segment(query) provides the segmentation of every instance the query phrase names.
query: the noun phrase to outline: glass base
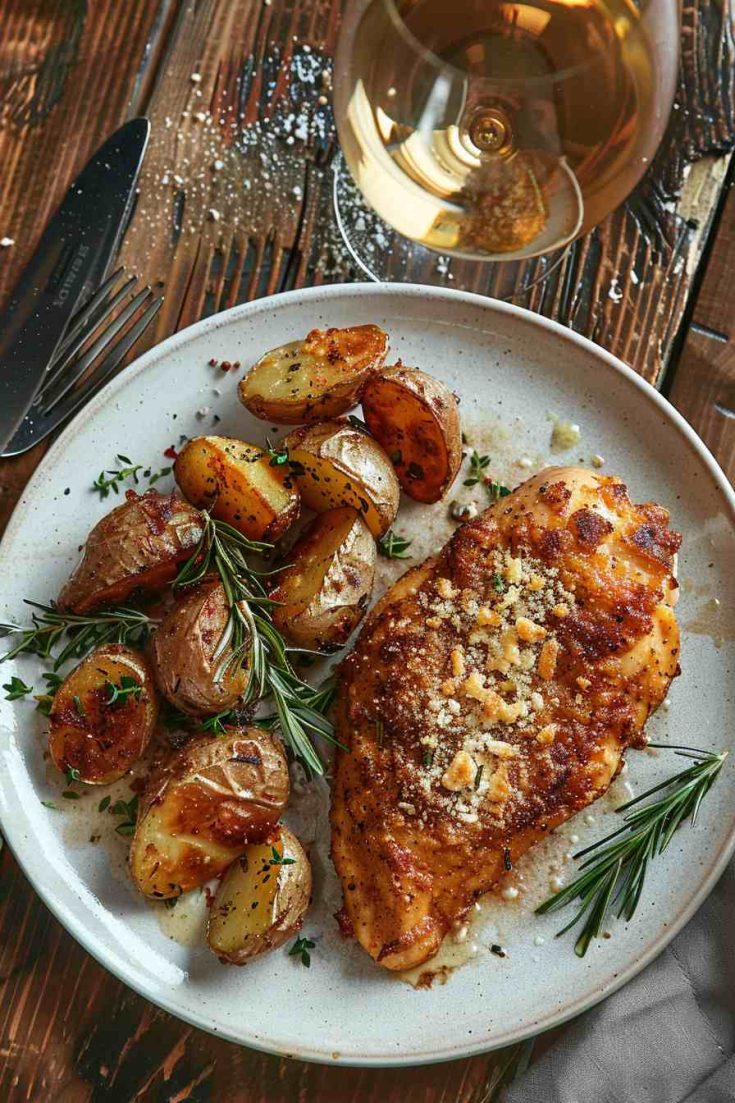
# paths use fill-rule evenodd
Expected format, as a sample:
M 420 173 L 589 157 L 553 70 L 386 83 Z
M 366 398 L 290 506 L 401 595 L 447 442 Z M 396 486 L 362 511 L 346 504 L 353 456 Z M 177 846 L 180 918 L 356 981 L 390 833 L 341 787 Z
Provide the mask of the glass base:
M 333 162 L 333 199 L 337 224 L 344 243 L 357 267 L 367 278 L 376 282 L 410 282 L 440 286 L 475 292 L 508 301 L 521 299 L 532 289 L 547 279 L 563 260 L 569 249 L 569 244 L 542 256 L 521 260 L 474 260 L 443 255 L 403 236 L 383 221 L 365 201 L 350 173 L 342 154 L 338 153 Z

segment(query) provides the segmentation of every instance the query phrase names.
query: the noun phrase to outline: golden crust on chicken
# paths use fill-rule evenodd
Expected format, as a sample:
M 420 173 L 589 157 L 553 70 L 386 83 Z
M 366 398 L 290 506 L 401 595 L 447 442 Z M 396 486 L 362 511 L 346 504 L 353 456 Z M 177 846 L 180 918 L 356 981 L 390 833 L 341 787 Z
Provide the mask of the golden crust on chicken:
M 633 505 L 622 481 L 578 468 L 549 468 L 460 528 L 442 551 L 401 578 L 375 608 L 340 673 L 337 738 L 349 749 L 337 754 L 331 810 L 333 858 L 343 886 L 346 916 L 360 944 L 380 964 L 395 971 L 423 963 L 435 954 L 445 934 L 527 849 L 606 791 L 620 767 L 626 746 L 644 742 L 644 722 L 663 699 L 678 669 L 679 635 L 673 609 L 676 595 L 675 558 L 681 538 L 668 528 L 668 511 L 655 504 Z

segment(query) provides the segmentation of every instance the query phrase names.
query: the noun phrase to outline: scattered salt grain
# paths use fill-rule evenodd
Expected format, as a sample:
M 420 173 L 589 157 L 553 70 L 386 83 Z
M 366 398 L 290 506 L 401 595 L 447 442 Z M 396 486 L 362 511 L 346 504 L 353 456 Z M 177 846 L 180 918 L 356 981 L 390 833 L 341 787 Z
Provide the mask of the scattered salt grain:
M 612 279 L 608 292 L 608 297 L 614 302 L 620 302 L 623 297 L 623 293 L 619 286 L 617 277 Z
M 202 78 L 201 74 L 197 72 L 192 73 L 190 79 L 192 83 L 197 84 L 201 82 Z
M 5 248 L 9 248 L 15 244 L 15 240 L 5 235 L 0 241 L 0 247 Z

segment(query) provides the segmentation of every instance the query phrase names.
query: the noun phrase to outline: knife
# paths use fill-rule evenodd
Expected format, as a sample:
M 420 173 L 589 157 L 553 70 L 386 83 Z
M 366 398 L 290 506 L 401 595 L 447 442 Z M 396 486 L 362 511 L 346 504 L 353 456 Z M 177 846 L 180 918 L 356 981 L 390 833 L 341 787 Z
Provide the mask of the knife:
M 70 187 L 62 203 L 45 230 L 14 291 L 8 307 L 0 317 L 0 452 L 5 448 L 29 409 L 84 291 L 101 280 L 116 251 L 132 209 L 137 178 L 149 136 L 150 124 L 144 117 L 128 121 L 101 146 Z

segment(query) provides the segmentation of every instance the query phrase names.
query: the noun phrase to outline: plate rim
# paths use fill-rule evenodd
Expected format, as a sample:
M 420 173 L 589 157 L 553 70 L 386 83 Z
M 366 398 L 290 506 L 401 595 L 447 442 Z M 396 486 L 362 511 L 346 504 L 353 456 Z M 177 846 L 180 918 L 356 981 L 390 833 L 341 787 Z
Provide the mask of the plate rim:
M 731 524 L 735 526 L 735 492 L 714 456 L 682 415 L 649 382 L 612 353 L 563 324 L 520 306 L 475 293 L 412 283 L 356 282 L 305 287 L 253 300 L 197 321 L 153 346 L 112 379 L 77 414 L 58 437 L 34 471 L 12 513 L 0 543 L 0 569 L 6 547 L 21 525 L 24 507 L 71 438 L 76 435 L 119 388 L 191 340 L 228 325 L 244 317 L 313 299 L 324 302 L 338 298 L 391 294 L 399 300 L 428 299 L 459 302 L 495 314 L 511 316 L 569 342 L 618 373 L 669 421 L 703 462 L 730 511 Z M 410 1067 L 472 1057 L 521 1042 L 572 1019 L 619 990 L 659 956 L 700 907 L 715 886 L 735 850 L 735 817 L 731 829 L 694 895 L 647 950 L 598 989 L 566 1006 L 562 1011 L 551 1011 L 527 1028 L 510 1029 L 492 1041 L 459 1042 L 427 1057 L 397 1054 L 347 1056 L 311 1047 L 280 1048 L 254 1035 L 245 1038 L 192 1010 L 181 1010 L 144 980 L 110 964 L 104 948 L 93 946 L 94 934 L 73 912 L 68 914 L 49 888 L 31 872 L 32 863 L 20 827 L 0 822 L 4 839 L 34 891 L 59 922 L 96 961 L 135 992 L 180 1020 L 225 1040 L 275 1056 L 344 1067 Z

